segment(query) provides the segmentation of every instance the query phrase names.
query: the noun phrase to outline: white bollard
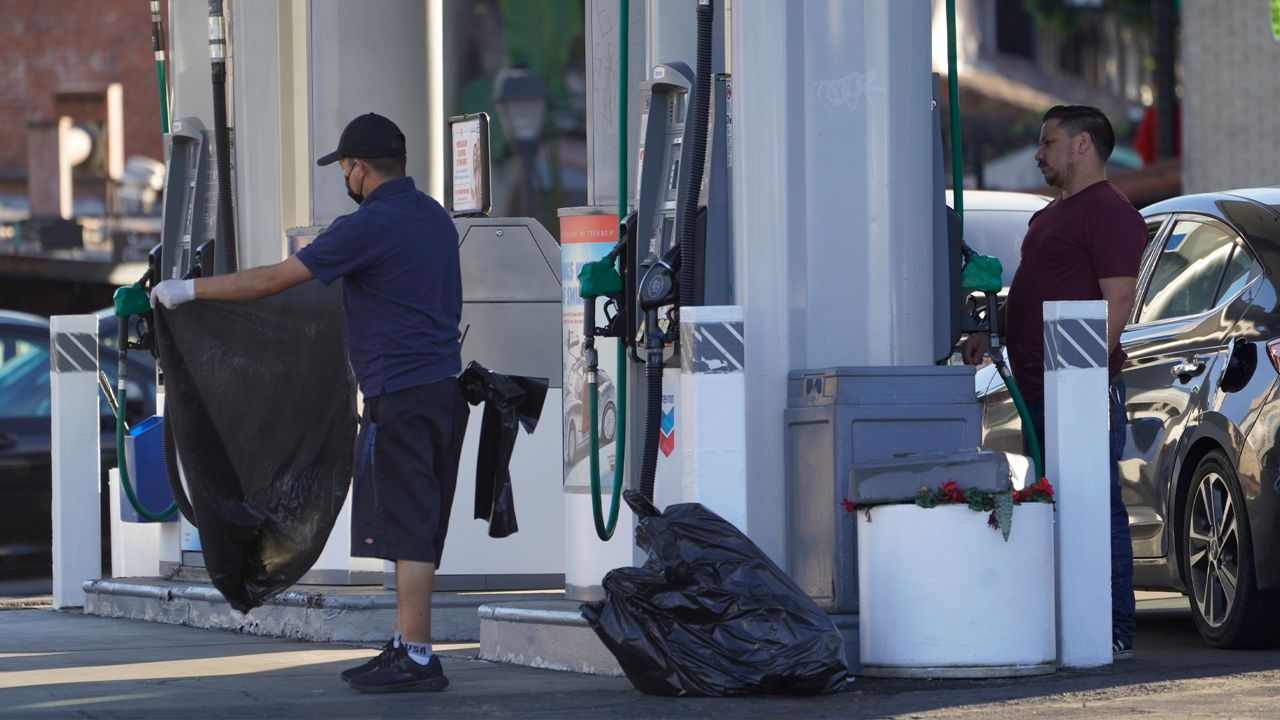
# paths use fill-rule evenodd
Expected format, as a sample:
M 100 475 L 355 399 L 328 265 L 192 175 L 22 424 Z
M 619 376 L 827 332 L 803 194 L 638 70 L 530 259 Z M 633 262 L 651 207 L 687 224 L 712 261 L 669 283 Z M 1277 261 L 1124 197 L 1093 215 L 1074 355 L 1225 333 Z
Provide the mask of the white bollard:
M 1110 505 L 1106 305 L 1105 301 L 1044 302 L 1044 356 L 1046 474 L 1056 491 L 1055 543 L 1057 560 L 1058 666 L 1072 668 L 1095 667 L 1112 663 L 1110 557 Z
M 50 321 L 51 412 L 53 608 L 82 607 L 84 602 L 83 582 L 101 576 L 100 493 L 100 452 L 97 318 L 93 315 L 53 316 Z
M 689 306 L 680 309 L 681 352 L 680 401 L 682 433 L 683 501 L 701 503 L 747 534 L 747 493 L 743 314 L 741 306 Z

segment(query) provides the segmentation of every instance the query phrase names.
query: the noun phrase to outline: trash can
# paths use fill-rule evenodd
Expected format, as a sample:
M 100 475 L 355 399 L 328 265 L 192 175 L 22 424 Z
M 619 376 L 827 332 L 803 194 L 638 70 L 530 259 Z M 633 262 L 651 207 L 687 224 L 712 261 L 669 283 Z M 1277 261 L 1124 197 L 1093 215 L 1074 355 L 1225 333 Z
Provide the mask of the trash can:
M 974 393 L 974 368 L 966 366 L 888 366 L 880 367 L 843 367 L 793 372 L 789 374 L 785 448 L 787 481 L 787 557 L 789 574 L 828 613 L 858 613 L 855 518 L 842 507 L 853 465 L 886 460 L 905 454 L 976 448 L 981 442 L 981 412 Z
M 125 461 L 130 481 L 142 506 L 151 511 L 159 511 L 170 506 L 173 500 L 165 474 L 163 456 L 163 416 L 156 415 L 130 428 L 125 435 Z M 121 482 L 119 491 L 121 519 L 126 522 L 144 523 L 153 521 L 139 515 L 130 502 Z M 180 514 L 175 511 L 162 522 L 175 521 Z

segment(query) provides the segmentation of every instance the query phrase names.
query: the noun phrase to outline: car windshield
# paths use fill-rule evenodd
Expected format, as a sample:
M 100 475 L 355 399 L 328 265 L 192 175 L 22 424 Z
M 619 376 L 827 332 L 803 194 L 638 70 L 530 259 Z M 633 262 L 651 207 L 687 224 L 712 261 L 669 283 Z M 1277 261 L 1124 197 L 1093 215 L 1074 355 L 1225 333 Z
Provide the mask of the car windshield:
M 1020 261 L 1022 242 L 1032 213 L 1022 210 L 966 210 L 964 218 L 964 240 L 967 245 L 980 254 L 993 256 L 1000 260 L 1002 265 L 1002 281 L 1005 288 L 1010 285 L 1014 273 Z

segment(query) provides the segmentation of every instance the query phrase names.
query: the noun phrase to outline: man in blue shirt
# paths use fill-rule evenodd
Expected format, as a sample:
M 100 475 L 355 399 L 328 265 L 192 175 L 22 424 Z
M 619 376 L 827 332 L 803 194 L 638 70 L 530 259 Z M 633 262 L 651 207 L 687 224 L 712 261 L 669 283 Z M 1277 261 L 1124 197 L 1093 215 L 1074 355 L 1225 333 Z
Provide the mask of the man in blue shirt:
M 405 176 L 405 137 L 390 119 L 371 113 L 355 118 L 342 132 L 337 150 L 317 160 L 319 165 L 340 164 L 346 193 L 360 206 L 355 212 L 338 218 L 310 244 L 284 262 L 220 276 L 160 282 L 152 291 L 152 303 L 171 308 L 192 300 L 248 300 L 268 296 L 314 278 L 326 284 L 342 278 L 350 360 L 364 397 L 353 500 L 352 555 L 394 560 L 397 586 L 397 633 L 376 658 L 342 673 L 342 678 L 359 691 L 440 690 L 449 684 L 430 644 L 430 606 L 435 574 L 444 544 L 469 409 L 456 378 L 461 371 L 459 327 L 462 303 L 457 231 L 446 211 Z

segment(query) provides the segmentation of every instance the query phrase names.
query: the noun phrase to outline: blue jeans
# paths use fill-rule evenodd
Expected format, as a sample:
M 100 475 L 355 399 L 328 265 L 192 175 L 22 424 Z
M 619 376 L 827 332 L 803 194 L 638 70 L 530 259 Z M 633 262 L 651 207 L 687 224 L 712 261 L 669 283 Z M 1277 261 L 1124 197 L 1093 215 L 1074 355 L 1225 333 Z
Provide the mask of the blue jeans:
M 1110 473 L 1111 569 L 1113 636 L 1132 638 L 1136 631 L 1134 618 L 1135 604 L 1133 589 L 1133 560 L 1128 515 L 1122 499 L 1119 477 L 1118 462 L 1122 456 L 1126 438 L 1127 419 L 1124 408 L 1126 389 L 1122 380 L 1116 379 L 1109 388 Z M 1027 400 L 1027 405 L 1042 451 L 1045 447 L 1044 399 Z

